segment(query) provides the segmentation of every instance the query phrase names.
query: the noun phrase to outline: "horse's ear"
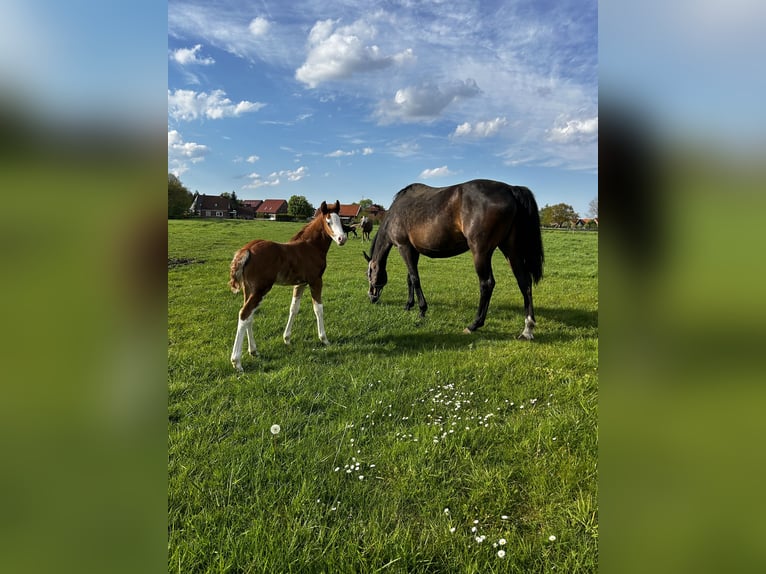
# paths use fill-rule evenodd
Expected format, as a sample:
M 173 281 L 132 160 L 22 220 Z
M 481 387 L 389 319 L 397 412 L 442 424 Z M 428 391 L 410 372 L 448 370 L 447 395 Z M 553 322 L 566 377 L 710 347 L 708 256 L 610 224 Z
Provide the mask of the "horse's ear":
M 325 201 L 324 200 L 320 206 L 320 210 L 323 215 L 326 215 L 328 211 L 327 205 Z
M 336 200 L 335 206 L 335 210 L 339 215 L 340 211 L 340 204 L 339 200 Z
M 363 249 L 363 255 L 367 262 L 369 263 L 371 261 L 371 257 L 367 255 L 367 254 Z

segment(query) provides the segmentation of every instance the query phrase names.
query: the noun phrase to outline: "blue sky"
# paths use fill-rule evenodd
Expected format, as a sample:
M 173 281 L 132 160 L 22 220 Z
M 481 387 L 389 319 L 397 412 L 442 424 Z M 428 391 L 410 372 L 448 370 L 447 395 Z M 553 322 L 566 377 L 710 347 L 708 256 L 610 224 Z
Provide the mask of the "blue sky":
M 235 191 L 242 199 L 285 198 L 302 194 L 316 206 L 323 200 L 351 203 L 367 197 L 387 208 L 396 191 L 417 180 L 437 187 L 481 177 L 531 187 L 540 205 L 566 202 L 583 216 L 588 215 L 590 201 L 597 197 L 598 75 L 597 2 L 591 1 L 373 1 L 172 1 L 168 5 L 168 166 L 190 190 L 210 194 Z

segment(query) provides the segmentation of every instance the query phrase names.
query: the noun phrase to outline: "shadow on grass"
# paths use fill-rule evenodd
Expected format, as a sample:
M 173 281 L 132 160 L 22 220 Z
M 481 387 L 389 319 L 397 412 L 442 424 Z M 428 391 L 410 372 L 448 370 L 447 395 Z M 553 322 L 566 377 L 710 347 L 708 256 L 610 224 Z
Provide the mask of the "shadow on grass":
M 522 307 L 500 303 L 489 311 L 486 325 L 472 334 L 463 334 L 464 324 L 447 321 L 440 317 L 438 307 L 430 308 L 425 319 L 419 318 L 415 309 L 409 312 L 401 310 L 402 317 L 411 317 L 413 322 L 401 324 L 394 330 L 389 326 L 376 330 L 372 325 L 383 322 L 386 318 L 369 316 L 371 323 L 353 332 L 328 332 L 332 344 L 325 347 L 313 336 L 313 321 L 306 324 L 309 329 L 294 334 L 291 346 L 284 345 L 279 336 L 258 341 L 259 357 L 249 357 L 245 346 L 242 359 L 245 374 L 270 374 L 283 368 L 286 361 L 296 360 L 305 365 L 316 365 L 318 369 L 346 364 L 349 354 L 389 356 L 404 356 L 427 352 L 450 350 L 465 350 L 482 342 L 504 342 L 521 345 L 553 345 L 584 338 L 597 339 L 598 311 L 543 306 L 535 309 L 537 321 L 534 341 L 517 340 L 524 326 Z M 390 320 L 393 307 L 381 307 Z M 473 318 L 472 309 L 466 308 L 466 317 Z

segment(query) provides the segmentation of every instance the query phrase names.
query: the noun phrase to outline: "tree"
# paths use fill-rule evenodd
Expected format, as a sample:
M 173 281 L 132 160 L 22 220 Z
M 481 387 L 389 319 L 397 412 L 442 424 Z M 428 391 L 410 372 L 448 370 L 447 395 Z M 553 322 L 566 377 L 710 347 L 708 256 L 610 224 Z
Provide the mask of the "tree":
M 171 173 L 168 173 L 168 218 L 175 218 L 182 217 L 187 214 L 193 200 L 192 194 L 181 182 L 178 177 Z
M 364 211 L 368 209 L 373 205 L 373 201 L 370 199 L 362 199 L 358 202 L 360 206 L 360 212 Z
M 303 196 L 292 195 L 288 201 L 288 215 L 289 215 L 295 218 L 304 219 L 313 215 L 315 211 L 314 206 Z
M 561 225 L 566 223 L 570 223 L 579 219 L 579 216 L 570 205 L 562 203 L 551 206 L 546 204 L 540 211 L 540 216 L 541 224 L 547 226 L 554 224 Z
M 237 198 L 235 190 L 230 193 L 228 192 L 221 193 L 221 197 L 228 198 L 231 202 L 232 208 L 235 209 L 242 207 L 241 201 Z
M 589 204 L 589 214 L 594 218 L 598 217 L 598 197 L 595 197 Z

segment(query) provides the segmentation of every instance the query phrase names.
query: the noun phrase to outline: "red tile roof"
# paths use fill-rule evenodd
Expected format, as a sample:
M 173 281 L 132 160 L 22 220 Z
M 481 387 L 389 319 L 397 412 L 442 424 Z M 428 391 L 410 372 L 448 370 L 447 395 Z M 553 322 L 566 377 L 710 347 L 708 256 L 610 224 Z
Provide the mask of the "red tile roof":
M 288 202 L 282 199 L 268 199 L 264 200 L 256 210 L 257 213 L 282 213 L 287 212 Z

